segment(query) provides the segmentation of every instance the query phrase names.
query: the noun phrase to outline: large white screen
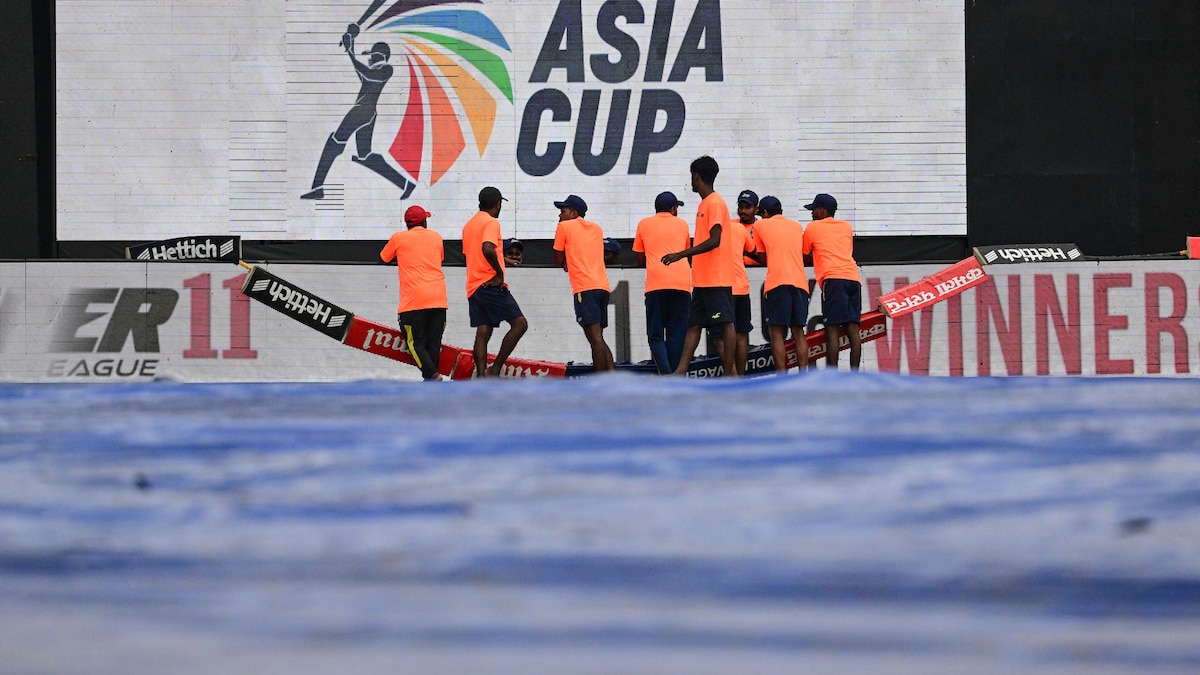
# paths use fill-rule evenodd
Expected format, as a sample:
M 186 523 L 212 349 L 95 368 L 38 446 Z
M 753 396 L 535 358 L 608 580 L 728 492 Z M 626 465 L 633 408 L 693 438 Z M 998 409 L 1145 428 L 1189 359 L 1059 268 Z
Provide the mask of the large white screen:
M 817 192 L 831 192 L 860 235 L 964 235 L 965 231 L 964 25 L 962 3 L 945 0 L 699 1 L 644 0 L 483 2 L 300 0 L 58 0 L 57 5 L 58 237 L 63 240 L 150 240 L 204 233 L 231 233 L 250 239 L 383 239 L 400 226 L 403 209 L 416 202 L 432 211 L 431 227 L 456 239 L 483 185 L 497 185 L 510 200 L 501 218 L 507 233 L 530 238 L 553 237 L 557 213 L 551 201 L 578 193 L 609 236 L 630 237 L 660 190 L 672 190 L 687 204 L 680 213 L 689 219 L 697 197 L 689 192 L 689 162 L 711 153 L 722 166 L 715 186 L 730 202 L 745 187 L 781 198 L 786 214 L 802 220 L 802 207 Z M 353 53 L 365 65 L 374 43 L 388 44 L 390 73 L 364 67 L 365 86 L 340 41 L 344 31 L 366 13 Z M 300 199 L 312 188 L 323 154 L 330 158 L 322 199 Z M 406 201 L 395 177 L 415 178 L 416 187 Z M 377 104 L 355 98 L 378 91 Z

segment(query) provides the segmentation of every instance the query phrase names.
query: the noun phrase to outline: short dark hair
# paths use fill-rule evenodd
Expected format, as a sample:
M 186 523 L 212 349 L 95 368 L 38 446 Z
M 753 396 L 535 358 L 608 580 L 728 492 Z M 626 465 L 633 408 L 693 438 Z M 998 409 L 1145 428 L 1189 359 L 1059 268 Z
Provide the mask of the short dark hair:
M 691 173 L 698 175 L 708 186 L 713 184 L 719 172 L 719 166 L 716 160 L 712 156 L 705 155 L 696 159 L 691 163 L 690 168 Z

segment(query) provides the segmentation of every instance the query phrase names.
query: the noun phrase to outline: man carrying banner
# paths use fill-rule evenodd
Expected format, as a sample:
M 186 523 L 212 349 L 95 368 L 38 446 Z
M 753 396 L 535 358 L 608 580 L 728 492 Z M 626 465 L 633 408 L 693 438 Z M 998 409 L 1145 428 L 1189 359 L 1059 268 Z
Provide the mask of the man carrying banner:
M 481 190 L 478 197 L 479 210 L 465 225 L 462 232 L 462 243 L 466 264 L 466 288 L 471 326 L 477 328 L 473 351 L 477 377 L 499 377 L 503 371 L 504 364 L 528 328 L 528 323 L 505 283 L 505 269 L 498 217 L 505 199 L 497 188 L 488 186 Z M 487 349 L 493 330 L 503 322 L 508 322 L 510 327 L 502 340 L 500 348 L 492 365 L 487 366 Z
M 817 195 L 812 202 L 804 207 L 812 212 L 812 221 L 804 229 L 803 253 L 812 256 L 814 273 L 822 293 L 822 312 L 824 316 L 827 349 L 826 362 L 827 367 L 837 368 L 840 334 L 844 332 L 848 338 L 851 369 L 857 370 L 861 362 L 861 280 L 856 262 L 853 257 L 853 228 L 849 222 L 834 219 L 838 202 L 830 195 L 822 193 Z
M 395 260 L 398 266 L 399 290 L 398 320 L 409 353 L 426 381 L 442 380 L 438 370 L 448 306 L 447 293 L 442 264 L 444 257 L 443 241 L 441 235 L 427 228 L 427 219 L 431 214 L 422 207 L 414 204 L 404 215 L 407 230 L 394 233 L 380 253 L 381 260 L 386 263 Z

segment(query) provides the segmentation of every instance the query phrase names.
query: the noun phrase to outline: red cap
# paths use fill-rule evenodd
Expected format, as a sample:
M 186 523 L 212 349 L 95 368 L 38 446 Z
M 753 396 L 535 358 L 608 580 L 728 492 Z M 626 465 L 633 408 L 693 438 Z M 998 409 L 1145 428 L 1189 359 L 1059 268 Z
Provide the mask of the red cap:
M 418 205 L 413 205 L 406 210 L 404 218 L 406 223 L 411 225 L 420 223 L 433 214 L 428 212 L 422 207 Z

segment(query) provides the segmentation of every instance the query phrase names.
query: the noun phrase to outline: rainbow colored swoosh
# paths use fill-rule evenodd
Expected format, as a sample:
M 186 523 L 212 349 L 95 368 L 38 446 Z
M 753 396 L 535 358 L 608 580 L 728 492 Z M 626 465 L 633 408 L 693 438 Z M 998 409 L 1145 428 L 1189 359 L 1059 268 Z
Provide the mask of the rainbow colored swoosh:
M 492 134 L 499 95 L 513 103 L 513 91 L 508 67 L 502 53 L 513 51 L 495 24 L 483 13 L 475 9 L 445 8 L 440 6 L 482 4 L 482 0 L 396 0 L 370 24 L 369 29 L 399 35 L 401 44 L 392 46 L 393 54 L 404 53 L 409 75 L 409 91 L 404 118 L 388 153 L 414 178 L 418 179 L 425 153 L 426 129 L 429 131 L 431 163 L 430 184 L 437 183 L 455 163 L 466 146 L 462 122 L 455 105 L 456 100 L 466 118 L 480 156 L 484 153 Z

